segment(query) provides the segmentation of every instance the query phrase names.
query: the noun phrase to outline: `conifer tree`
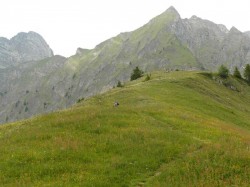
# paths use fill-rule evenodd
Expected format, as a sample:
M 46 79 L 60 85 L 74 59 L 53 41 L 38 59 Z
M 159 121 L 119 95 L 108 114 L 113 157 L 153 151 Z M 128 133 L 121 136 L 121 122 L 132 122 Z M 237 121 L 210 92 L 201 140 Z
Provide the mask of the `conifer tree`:
M 131 82 L 133 80 L 135 80 L 143 76 L 143 71 L 139 69 L 138 65 L 133 71 L 130 78 Z
M 241 74 L 237 67 L 235 67 L 234 71 L 233 76 L 240 79 L 242 78 Z
M 120 81 L 118 81 L 117 86 L 118 87 L 123 87 L 123 86 Z
M 221 65 L 219 69 L 218 74 L 221 78 L 227 78 L 229 74 L 229 70 L 227 69 L 228 68 L 223 65 Z
M 250 65 L 248 64 L 247 64 L 244 71 L 244 76 L 247 82 L 250 83 Z

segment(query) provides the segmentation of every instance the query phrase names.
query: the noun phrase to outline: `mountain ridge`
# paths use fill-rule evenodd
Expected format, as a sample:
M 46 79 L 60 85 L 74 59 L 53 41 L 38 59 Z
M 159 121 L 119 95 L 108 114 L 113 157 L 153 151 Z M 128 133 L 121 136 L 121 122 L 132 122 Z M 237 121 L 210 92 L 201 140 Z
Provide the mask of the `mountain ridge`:
M 33 80 L 37 80 L 36 74 L 27 72 L 17 79 L 15 69 L 11 69 L 8 74 L 4 73 L 0 71 L 0 78 L 3 76 L 7 77 L 4 87 L 0 88 L 1 98 L 0 105 L 1 109 L 0 114 L 0 121 L 3 122 L 16 120 L 28 117 L 37 114 L 45 113 L 59 109 L 70 107 L 79 100 L 88 98 L 111 89 L 117 85 L 118 81 L 125 82 L 129 80 L 132 71 L 137 65 L 146 73 L 157 70 L 199 70 L 216 71 L 220 65 L 224 64 L 232 71 L 236 65 L 242 71 L 245 65 L 250 62 L 250 37 L 245 33 L 238 32 L 234 29 L 227 30 L 225 26 L 221 24 L 216 24 L 210 21 L 201 19 L 196 16 L 189 19 L 182 19 L 177 11 L 173 6 L 166 10 L 166 11 L 152 19 L 148 23 L 133 31 L 120 34 L 101 43 L 92 50 L 78 49 L 76 54 L 66 59 L 61 57 L 59 62 L 55 63 L 59 66 L 54 67 L 51 58 L 45 59 L 46 63 L 37 62 L 37 66 L 41 68 L 44 64 L 47 68 L 52 66 L 52 71 L 46 76 L 42 76 L 36 86 L 29 81 Z M 27 68 L 31 72 L 37 68 L 33 65 Z M 26 104 L 18 107 L 15 107 L 18 101 Z M 22 94 L 11 94 L 13 89 L 17 92 Z M 43 91 L 36 95 L 36 90 Z M 27 102 L 33 105 L 27 106 Z M 30 74 L 28 79 L 26 74 Z M 39 71 L 33 71 L 39 74 Z M 17 84 L 21 85 L 12 87 Z

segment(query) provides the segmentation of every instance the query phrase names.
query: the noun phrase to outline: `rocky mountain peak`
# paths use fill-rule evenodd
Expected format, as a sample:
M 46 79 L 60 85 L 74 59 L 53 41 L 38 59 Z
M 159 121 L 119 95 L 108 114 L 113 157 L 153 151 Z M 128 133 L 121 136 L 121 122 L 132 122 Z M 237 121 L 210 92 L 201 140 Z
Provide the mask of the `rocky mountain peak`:
M 180 17 L 180 15 L 176 9 L 172 6 L 171 6 L 162 14 L 171 14 L 177 16 L 175 17 Z
M 179 14 L 177 10 L 176 11 L 175 7 L 171 6 L 164 12 L 170 12 L 174 13 Z
M 53 56 L 53 52 L 50 48 L 49 46 L 40 34 L 39 34 L 35 32 L 31 31 L 27 33 L 23 32 L 18 33 L 17 35 L 12 38 L 11 38 L 10 42 L 14 44 L 15 45 L 17 50 L 22 51 L 26 51 L 26 52 L 30 51 L 31 53 L 36 51 L 32 51 L 34 50 L 40 50 L 41 53 L 45 53 L 39 55 L 44 55 L 44 57 L 36 59 L 31 59 L 34 60 L 40 60 L 40 59 Z
M 243 33 L 237 29 L 237 28 L 233 26 L 230 30 L 229 33 L 239 34 Z
M 27 32 L 29 33 L 23 32 L 21 32 L 16 35 L 9 40 L 14 41 L 20 41 L 30 39 L 28 40 L 37 39 L 44 40 L 42 37 L 42 36 L 35 32 L 31 31 Z
M 53 56 L 53 52 L 42 36 L 35 32 L 31 31 L 27 33 L 23 32 L 18 33 L 17 35 L 13 37 L 9 40 L 5 38 L 1 38 L 0 41 L 0 67 L 3 68 L 16 65 L 24 62 L 31 61 L 35 61 L 43 59 L 48 57 L 52 57 Z

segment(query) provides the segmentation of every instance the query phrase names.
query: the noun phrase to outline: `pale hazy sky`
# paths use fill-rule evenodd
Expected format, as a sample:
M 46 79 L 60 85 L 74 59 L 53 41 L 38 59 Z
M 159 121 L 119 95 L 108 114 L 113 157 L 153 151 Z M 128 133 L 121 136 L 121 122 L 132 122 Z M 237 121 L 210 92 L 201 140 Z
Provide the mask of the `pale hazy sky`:
M 87 48 L 93 48 L 101 42 L 122 32 L 131 31 L 145 24 L 152 18 L 162 13 L 171 5 L 175 7 L 180 14 L 182 18 L 189 18 L 193 15 L 219 23 L 226 25 L 229 30 L 233 26 L 242 31 L 246 31 L 250 30 L 250 0 L 208 0 L 204 1 L 200 0 L 126 0 L 60 0 L 2 0 L 0 8 L 0 36 L 10 38 L 20 32 L 35 31 L 42 35 L 53 50 L 55 54 L 60 54 L 67 57 L 73 55 L 78 47 Z

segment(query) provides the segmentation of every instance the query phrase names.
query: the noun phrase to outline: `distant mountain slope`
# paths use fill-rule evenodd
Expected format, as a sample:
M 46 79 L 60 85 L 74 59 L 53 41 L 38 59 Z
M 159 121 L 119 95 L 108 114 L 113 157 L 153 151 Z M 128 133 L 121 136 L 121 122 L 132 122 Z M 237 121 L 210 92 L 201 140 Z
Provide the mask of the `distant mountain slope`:
M 43 113 L 50 111 L 55 107 L 56 108 L 55 104 L 58 100 L 58 95 L 54 94 L 54 89 L 52 85 L 50 88 L 50 82 L 54 83 L 52 82 L 53 74 L 63 67 L 67 59 L 64 57 L 58 56 L 54 56 L 40 61 L 32 61 L 20 64 L 14 67 L 10 67 L 2 70 L 0 70 L 0 85 L 2 85 L 0 88 L 0 103 L 1 113 L 0 111 L 1 121 L 11 121 L 15 120 L 29 117 L 34 114 Z M 64 95 L 64 92 L 61 94 Z
M 5 38 L 0 38 L 0 68 L 4 68 L 22 63 L 23 62 L 38 60 L 53 56 L 53 52 L 52 51 L 44 39 L 38 34 L 34 32 L 25 33 L 23 32 L 19 33 L 15 36 L 9 40 Z
M 15 68 L 10 68 L 4 73 L 0 72 L 0 79 L 3 85 L 0 89 L 0 122 L 11 121 L 54 110 L 68 107 L 76 103 L 79 99 L 88 98 L 94 95 L 102 93 L 116 86 L 118 81 L 125 82 L 129 80 L 132 71 L 137 65 L 146 73 L 156 70 L 203 70 L 216 71 L 221 64 L 226 65 L 232 71 L 235 65 L 242 71 L 246 63 L 250 63 L 250 38 L 247 33 L 242 33 L 233 27 L 229 31 L 225 26 L 193 16 L 189 19 L 182 19 L 174 7 L 170 7 L 165 12 L 149 21 L 150 22 L 132 32 L 122 33 L 101 43 L 91 50 L 78 48 L 76 54 L 68 59 L 60 58 L 62 63 L 57 67 L 52 67 L 53 72 L 49 71 L 48 76 L 44 70 L 41 80 L 43 84 L 36 82 L 36 84 L 31 82 L 41 75 L 36 70 L 36 63 L 31 66 L 27 63 L 27 70 L 22 73 L 18 73 Z M 36 110 L 24 105 L 22 109 L 15 107 L 18 101 L 22 103 L 33 103 L 32 108 L 40 108 Z M 50 65 L 46 66 L 48 70 L 53 64 L 53 60 L 49 60 Z M 37 90 L 44 90 L 39 94 L 32 94 Z M 16 80 L 16 73 L 23 82 Z M 24 95 L 20 94 L 13 94 L 12 89 L 17 93 L 25 93 Z M 43 66 L 43 63 L 37 63 L 38 67 Z M 3 75 L 8 78 L 1 78 Z M 37 101 L 36 105 L 32 102 Z
M 168 73 L 164 72 L 152 73 L 151 80 L 144 82 L 145 76 L 139 80 L 126 83 L 124 88 L 116 88 L 106 93 L 84 101 L 70 109 L 11 124 L 0 126 L 0 186 L 7 186 L 157 186 L 248 186 L 250 182 L 250 114 L 250 87 L 243 81 L 231 77 L 224 81 L 217 77 L 206 73 L 180 71 Z M 119 107 L 113 107 L 114 100 L 120 103 Z

